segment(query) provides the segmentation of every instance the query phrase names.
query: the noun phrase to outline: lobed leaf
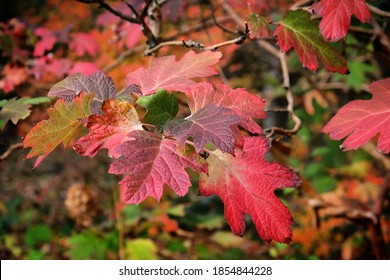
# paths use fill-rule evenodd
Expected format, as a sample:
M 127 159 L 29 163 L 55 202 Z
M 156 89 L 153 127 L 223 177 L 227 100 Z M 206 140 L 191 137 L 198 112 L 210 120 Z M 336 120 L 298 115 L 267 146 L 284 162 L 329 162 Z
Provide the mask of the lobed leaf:
M 115 86 L 112 79 L 104 74 L 103 72 L 96 72 L 88 76 L 81 73 L 75 73 L 70 75 L 64 79 L 53 86 L 49 91 L 48 96 L 57 97 L 64 99 L 68 103 L 72 102 L 73 99 L 81 92 L 90 93 L 94 93 L 94 99 L 91 103 L 91 109 L 93 114 L 97 114 L 101 113 L 101 107 L 104 101 L 109 99 L 113 99 L 116 97 L 116 93 Z
M 143 118 L 143 121 L 149 124 L 155 125 L 158 129 L 162 129 L 167 122 L 171 120 L 175 117 L 177 113 L 179 108 L 177 100 L 173 94 L 169 94 L 164 90 L 159 90 L 156 94 L 145 96 L 140 97 L 136 102 L 148 110 Z
M 134 130 L 142 130 L 142 123 L 139 121 L 137 112 L 133 106 L 127 102 L 122 102 L 118 100 L 106 100 L 102 107 L 104 114 L 100 116 L 96 115 L 89 116 L 87 126 L 89 129 L 89 133 L 78 140 L 74 147 L 75 151 L 84 156 L 94 157 L 99 150 L 104 148 L 108 149 L 108 155 L 111 157 L 118 157 L 121 155 L 114 152 L 114 148 L 130 139 L 127 135 Z
M 325 39 L 335 42 L 346 37 L 349 28 L 351 23 L 351 18 L 354 14 L 360 21 L 364 23 L 369 21 L 371 16 L 370 12 L 364 0 L 322 0 L 312 5 L 313 13 L 318 14 L 323 16 L 323 17 L 320 23 L 320 30 Z
M 281 188 L 298 186 L 301 182 L 298 176 L 288 168 L 276 163 L 272 163 L 265 161 L 264 156 L 270 147 L 270 143 L 266 138 L 260 137 L 245 137 L 243 143 L 243 147 L 241 152 L 237 152 L 235 157 L 217 150 L 212 152 L 207 160 L 209 167 L 209 175 L 201 174 L 199 184 L 199 194 L 206 196 L 216 195 L 220 196 L 224 204 L 225 212 L 225 216 L 234 234 L 242 236 L 245 230 L 244 214 L 249 214 L 256 227 L 258 233 L 264 241 L 269 242 L 273 240 L 284 243 L 290 243 L 292 236 L 291 227 L 293 222 L 290 213 L 283 203 L 279 200 L 275 194 L 275 190 Z
M 229 108 L 242 118 L 240 125 L 244 128 L 253 133 L 261 133 L 261 128 L 252 118 L 262 119 L 266 116 L 264 112 L 265 101 L 242 88 L 232 89 L 228 86 L 223 84 L 218 84 L 214 90 L 213 85 L 207 82 L 202 82 L 190 87 L 186 94 L 191 112 L 196 112 L 207 105 L 215 105 L 221 107 Z
M 337 50 L 326 42 L 319 32 L 318 26 L 315 22 L 310 20 L 310 13 L 302 10 L 298 10 L 294 11 L 289 11 L 279 24 L 274 33 L 277 37 L 277 42 L 283 51 L 286 52 L 293 47 L 304 67 L 307 67 L 309 70 L 314 71 L 318 70 L 318 58 L 326 69 L 332 72 L 338 72 L 342 74 L 348 74 L 349 72 L 345 59 L 339 54 Z
M 234 143 L 236 138 L 235 135 L 237 132 L 233 127 L 242 121 L 241 117 L 237 116 L 234 111 L 228 108 L 215 106 L 216 105 L 207 105 L 194 113 L 190 116 L 183 120 L 173 120 L 167 123 L 164 129 L 164 133 L 169 136 L 174 136 L 178 140 L 180 145 L 184 146 L 187 139 L 191 136 L 197 153 L 209 142 L 213 144 L 222 151 L 230 153 L 234 153 Z
M 378 150 L 383 153 L 390 153 L 390 78 L 371 83 L 370 90 L 373 96 L 371 100 L 357 100 L 350 102 L 339 110 L 335 116 L 326 124 L 322 130 L 325 133 L 329 134 L 330 138 L 336 140 L 340 140 L 346 137 L 342 145 L 343 150 L 349 150 L 356 149 L 360 147 L 372 138 L 379 134 L 378 146 Z
M 206 77 L 217 74 L 217 73 L 211 66 L 219 62 L 222 55 L 220 52 L 216 52 L 206 51 L 198 54 L 189 50 L 181 60 L 177 61 L 175 60 L 175 56 L 165 56 L 154 59 L 150 69 L 141 68 L 129 74 L 126 79 L 126 83 L 128 86 L 134 84 L 139 86 L 143 95 L 146 96 L 154 93 L 159 89 L 171 90 L 184 92 L 189 86 L 196 83 L 190 79 L 198 77 Z
M 17 99 L 16 97 L 9 100 L 5 100 L 1 103 L 0 107 L 2 107 L 1 111 L 0 112 L 0 119 L 5 121 L 0 123 L 0 129 L 3 129 L 6 123 L 10 120 L 16 125 L 19 120 L 27 118 L 30 114 L 30 109 L 28 109 L 32 106 L 28 103 L 29 98 L 24 97 Z
M 31 158 L 36 156 L 40 156 L 35 163 L 35 167 L 39 165 L 43 158 L 57 147 L 61 142 L 66 148 L 75 136 L 82 124 L 81 120 L 91 115 L 90 104 L 93 98 L 93 95 L 85 95 L 82 93 L 75 98 L 71 104 L 67 104 L 64 100 L 60 99 L 55 103 L 53 107 L 48 110 L 49 119 L 40 122 L 34 126 L 26 136 L 23 142 L 25 148 L 30 147 L 32 148 L 26 158 Z
M 126 177 L 119 182 L 122 188 L 122 197 L 125 203 L 133 203 L 138 204 L 144 200 L 148 195 L 160 200 L 163 192 L 163 185 L 166 184 L 180 196 L 185 195 L 191 185 L 188 174 L 186 173 L 185 168 L 190 168 L 199 172 L 207 172 L 207 165 L 203 158 L 196 154 L 194 151 L 181 149 L 178 145 L 176 141 L 164 138 L 157 134 L 138 130 L 131 132 L 128 136 L 134 139 L 126 142 L 115 148 L 115 153 L 123 155 L 123 158 L 118 159 L 110 165 L 109 173 L 116 174 L 126 174 Z

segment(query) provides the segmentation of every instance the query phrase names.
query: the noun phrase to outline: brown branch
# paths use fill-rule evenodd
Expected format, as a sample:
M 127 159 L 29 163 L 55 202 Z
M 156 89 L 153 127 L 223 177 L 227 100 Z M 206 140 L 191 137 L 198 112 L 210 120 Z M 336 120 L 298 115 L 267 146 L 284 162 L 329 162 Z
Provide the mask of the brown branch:
M 378 151 L 375 146 L 370 142 L 368 142 L 362 146 L 362 149 L 365 151 L 382 164 L 386 170 L 390 170 L 390 159 L 386 156 Z
M 390 18 L 390 12 L 388 12 L 381 10 L 378 8 L 369 4 L 367 4 L 369 10 L 373 13 L 383 17 L 387 17 Z
M 201 43 L 193 40 L 183 40 L 167 41 L 160 43 L 152 48 L 148 49 L 145 50 L 144 55 L 144 56 L 148 56 L 152 54 L 161 48 L 167 46 L 183 46 L 189 48 L 194 48 L 199 49 L 203 51 L 205 51 L 209 50 L 214 51 L 221 47 L 222 47 L 235 44 L 242 44 L 246 39 L 249 35 L 249 30 L 247 25 L 246 24 L 246 29 L 244 34 L 234 39 L 222 42 L 206 47 Z
M 23 143 L 15 143 L 17 144 L 12 144 L 0 157 L 0 161 L 2 161 L 9 157 L 11 153 L 18 149 L 22 148 L 23 147 Z
M 288 103 L 287 107 L 287 111 L 289 112 L 290 117 L 294 123 L 294 127 L 291 129 L 286 129 L 278 127 L 272 127 L 265 130 L 266 136 L 268 138 L 272 138 L 276 134 L 292 136 L 298 133 L 302 126 L 302 122 L 299 117 L 295 114 L 294 109 L 294 101 L 292 92 L 290 86 L 290 81 L 289 74 L 286 57 L 285 53 L 280 52 L 279 60 L 280 60 L 283 77 L 283 86 L 286 90 L 286 98 Z
M 115 9 L 109 4 L 104 1 L 106 0 L 75 0 L 78 2 L 86 4 L 99 4 L 100 7 L 106 10 L 124 20 L 133 23 L 140 25 L 140 29 L 147 38 L 147 42 L 148 46 L 153 46 L 157 44 L 157 40 L 145 21 L 145 17 L 147 16 L 147 12 L 150 5 L 153 0 L 149 0 L 145 2 L 145 6 L 139 15 L 135 11 L 133 7 L 129 8 L 134 12 L 134 16 L 130 16 L 125 14 Z M 131 6 L 128 2 L 127 4 L 129 7 Z

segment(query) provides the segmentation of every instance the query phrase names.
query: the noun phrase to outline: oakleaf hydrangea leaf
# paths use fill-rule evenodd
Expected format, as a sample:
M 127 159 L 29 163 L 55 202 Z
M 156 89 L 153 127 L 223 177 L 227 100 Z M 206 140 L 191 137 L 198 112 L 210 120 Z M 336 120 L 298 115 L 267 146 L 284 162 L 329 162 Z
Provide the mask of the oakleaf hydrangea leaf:
M 163 128 L 166 123 L 171 120 L 175 117 L 179 109 L 177 100 L 173 94 L 169 94 L 164 90 L 159 90 L 156 94 L 145 96 L 140 97 L 136 102 L 148 110 L 147 111 L 143 119 L 143 121 L 149 124 L 155 125 L 159 129 Z
M 23 142 L 25 148 L 30 147 L 32 148 L 26 158 L 31 158 L 36 156 L 40 156 L 35 163 L 35 167 L 38 166 L 43 158 L 57 147 L 61 142 L 66 148 L 75 136 L 82 124 L 82 120 L 90 115 L 91 115 L 90 104 L 93 98 L 93 95 L 85 95 L 82 93 L 75 98 L 71 104 L 66 103 L 64 100 L 60 99 L 55 103 L 53 107 L 48 110 L 49 120 L 44 120 L 35 125 L 26 136 Z
M 373 96 L 371 100 L 358 100 L 352 101 L 337 111 L 337 113 L 325 126 L 322 131 L 330 135 L 330 139 L 339 140 L 346 138 L 341 147 L 345 150 L 352 150 L 360 147 L 378 134 L 379 134 L 378 146 L 378 150 L 383 153 L 390 153 L 390 78 L 371 83 L 370 90 Z
M 209 167 L 209 175 L 201 174 L 199 184 L 199 194 L 205 196 L 218 195 L 223 200 L 225 211 L 225 216 L 234 234 L 242 236 L 245 230 L 244 214 L 249 214 L 256 227 L 258 233 L 264 241 L 269 242 L 273 240 L 285 243 L 290 243 L 292 236 L 291 227 L 293 222 L 289 211 L 274 193 L 276 189 L 298 186 L 301 181 L 297 175 L 288 168 L 276 163 L 267 162 L 264 158 L 265 154 L 270 148 L 270 143 L 266 138 L 260 137 L 245 137 L 243 147 L 241 151 L 237 151 L 235 157 L 217 150 L 212 152 L 207 160 Z
M 118 157 L 121 155 L 114 152 L 114 148 L 124 142 L 130 139 L 127 135 L 134 130 L 142 130 L 142 123 L 138 120 L 138 115 L 134 107 L 130 103 L 117 100 L 106 100 L 102 107 L 104 114 L 102 115 L 93 115 L 89 117 L 87 126 L 89 129 L 89 133 L 78 140 L 74 147 L 74 148 L 80 155 L 93 157 L 101 149 L 106 148 L 110 157 Z
M 321 61 L 324 67 L 331 72 L 338 72 L 342 74 L 348 74 L 349 72 L 345 59 L 342 57 L 334 47 L 325 42 L 324 38 L 320 34 L 318 26 L 316 22 L 310 20 L 310 13 L 302 10 L 298 10 L 294 11 L 289 11 L 279 24 L 274 33 L 277 37 L 277 42 L 283 51 L 286 52 L 293 47 L 303 65 L 312 71 L 316 71 L 318 68 L 318 63 L 317 58 Z
M 191 150 L 180 148 L 175 140 L 163 138 L 157 134 L 144 131 L 133 131 L 128 136 L 134 139 L 126 142 L 115 148 L 115 152 L 124 156 L 112 163 L 108 173 L 117 174 L 125 174 L 126 176 L 120 183 L 122 190 L 122 200 L 126 203 L 140 204 L 146 197 L 151 196 L 160 201 L 163 191 L 163 185 L 166 184 L 176 193 L 181 196 L 185 195 L 191 185 L 188 174 L 186 173 L 185 168 L 190 168 L 199 172 L 207 172 L 207 165 L 204 159 Z

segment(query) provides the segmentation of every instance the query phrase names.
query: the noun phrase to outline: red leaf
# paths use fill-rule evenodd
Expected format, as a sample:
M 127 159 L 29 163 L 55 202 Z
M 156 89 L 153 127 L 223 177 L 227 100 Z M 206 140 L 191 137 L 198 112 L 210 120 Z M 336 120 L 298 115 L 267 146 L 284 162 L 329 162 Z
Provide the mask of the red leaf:
M 8 63 L 4 68 L 1 73 L 1 74 L 5 76 L 0 80 L 0 89 L 1 89 L 6 93 L 8 93 L 14 90 L 16 86 L 17 86 L 21 84 L 26 81 L 28 77 L 28 73 L 24 67 L 18 67 L 10 66 Z
M 211 84 L 207 82 L 203 82 L 191 87 L 186 93 L 190 110 L 194 113 L 207 105 L 214 105 L 228 108 L 234 111 L 238 116 L 242 117 L 241 126 L 249 131 L 253 133 L 261 133 L 262 131 L 260 127 L 252 118 L 262 119 L 266 117 L 263 109 L 265 105 L 265 101 L 241 88 L 238 88 L 234 90 L 223 84 L 218 84 L 215 90 Z
M 314 4 L 312 7 L 314 13 L 322 15 L 323 17 L 320 24 L 320 28 L 321 32 L 325 39 L 332 41 L 338 41 L 338 40 L 346 37 L 348 30 L 350 26 L 351 20 L 352 15 L 355 15 L 360 21 L 364 23 L 369 21 L 371 16 L 370 12 L 364 0 L 322 0 L 319 2 Z
M 183 120 L 173 120 L 167 123 L 164 129 L 164 131 L 167 135 L 176 137 L 180 145 L 184 146 L 187 138 L 192 137 L 196 152 L 199 152 L 208 142 L 213 143 L 216 147 L 222 151 L 232 153 L 234 152 L 235 135 L 238 131 L 233 127 L 242 121 L 241 117 L 240 117 L 235 114 L 233 110 L 224 107 L 220 107 L 212 105 L 207 105 L 190 116 Z
M 138 24 L 130 23 L 126 22 L 119 27 L 118 30 L 120 34 L 123 39 L 125 46 L 130 49 L 134 47 L 140 40 L 143 36 L 142 30 L 141 30 L 139 25 Z M 118 45 L 122 48 L 121 44 Z
M 318 26 L 315 22 L 310 20 L 310 13 L 302 10 L 297 10 L 295 11 L 289 11 L 285 17 L 282 20 L 274 33 L 277 37 L 277 41 L 283 51 L 286 52 L 293 47 L 302 63 L 302 64 L 310 70 L 315 72 L 318 68 L 317 56 L 327 70 L 344 74 L 349 73 L 347 65 L 344 58 L 340 55 L 334 47 L 326 43 L 324 39 L 319 32 Z
M 110 157 L 118 157 L 121 155 L 114 152 L 114 148 L 131 139 L 126 135 L 133 130 L 143 130 L 142 125 L 138 118 L 138 114 L 132 105 L 127 102 L 122 102 L 118 100 L 108 100 L 103 104 L 102 109 L 105 115 L 99 116 L 93 115 L 89 117 L 88 123 L 89 133 L 81 138 L 80 138 L 74 147 L 80 155 L 93 157 L 101 149 L 106 148 Z
M 150 95 L 160 89 L 180 91 L 184 91 L 191 85 L 195 84 L 195 82 L 189 79 L 197 77 L 205 77 L 217 74 L 217 73 L 211 66 L 219 62 L 222 55 L 220 52 L 214 52 L 208 51 L 197 54 L 190 50 L 181 60 L 175 62 L 175 56 L 167 56 L 154 59 L 151 68 L 147 70 L 143 68 L 137 70 L 129 74 L 126 79 L 126 84 L 129 85 L 135 84 L 140 86 L 143 95 Z
M 117 174 L 125 174 L 127 175 L 120 183 L 124 190 L 123 197 L 125 203 L 132 203 L 139 204 L 148 196 L 154 197 L 159 201 L 163 192 L 163 185 L 166 184 L 180 196 L 185 195 L 191 185 L 188 174 L 186 173 L 185 168 L 190 168 L 199 172 L 207 172 L 207 165 L 203 159 L 192 151 L 179 148 L 176 141 L 160 137 L 159 135 L 144 131 L 133 131 L 128 136 L 135 139 L 124 143 L 115 149 L 115 153 L 123 155 L 124 157 L 112 163 L 108 173 Z
M 92 56 L 96 56 L 99 51 L 99 46 L 96 42 L 95 38 L 92 34 L 84 33 L 75 33 L 72 41 L 70 42 L 69 47 L 73 50 L 75 51 L 76 55 L 81 56 L 82 56 L 86 53 L 90 54 Z
M 371 100 L 356 100 L 349 103 L 340 109 L 337 113 L 326 125 L 322 131 L 330 135 L 331 139 L 339 140 L 347 137 L 341 147 L 345 150 L 357 149 L 379 133 L 378 150 L 384 153 L 390 153 L 390 78 L 371 83 L 370 90 L 373 96 Z
M 56 39 L 52 32 L 48 29 L 40 27 L 40 28 L 35 29 L 35 34 L 40 37 L 41 37 L 41 40 L 37 42 L 34 48 L 34 56 L 43 56 L 46 50 L 51 50 L 53 47 L 56 41 Z
M 86 75 L 90 75 L 98 71 L 100 71 L 99 67 L 94 63 L 92 62 L 76 62 L 73 66 L 68 73 L 68 74 L 81 73 L 85 74 Z
M 208 176 L 204 174 L 200 174 L 199 191 L 200 195 L 210 196 L 215 194 L 221 197 L 225 207 L 225 216 L 234 234 L 243 235 L 245 229 L 244 214 L 249 214 L 253 221 L 260 236 L 264 241 L 269 242 L 273 240 L 280 242 L 287 243 L 291 241 L 292 235 L 291 230 L 292 218 L 288 210 L 275 194 L 275 190 L 281 188 L 298 186 L 301 182 L 298 176 L 288 168 L 276 163 L 272 163 L 265 161 L 264 156 L 270 147 L 270 143 L 264 137 L 245 137 L 242 152 L 236 152 L 236 157 L 219 151 L 212 152 L 207 160 L 210 172 Z

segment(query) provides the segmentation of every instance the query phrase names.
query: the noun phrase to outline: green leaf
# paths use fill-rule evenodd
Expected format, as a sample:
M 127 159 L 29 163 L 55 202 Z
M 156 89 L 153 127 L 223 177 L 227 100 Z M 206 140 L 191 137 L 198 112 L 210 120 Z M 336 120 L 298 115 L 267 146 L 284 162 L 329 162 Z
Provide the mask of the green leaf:
M 153 260 L 157 259 L 157 248 L 153 241 L 149 239 L 140 238 L 130 241 L 126 242 L 125 249 L 126 258 L 128 259 L 137 260 Z
M 320 60 L 326 69 L 332 72 L 338 72 L 342 74 L 346 74 L 349 73 L 348 67 L 345 60 L 334 47 L 327 43 L 321 35 L 319 31 L 318 23 L 310 20 L 311 14 L 308 12 L 301 10 L 294 11 L 289 11 L 279 24 L 274 33 L 277 37 L 277 41 L 283 52 L 287 52 L 289 49 L 294 48 L 300 60 L 305 67 L 312 71 L 318 71 L 318 62 L 317 58 Z
M 5 121 L 1 123 L 0 129 L 3 129 L 8 120 L 10 120 L 16 125 L 19 120 L 27 118 L 30 114 L 30 109 L 29 109 L 31 105 L 25 103 L 28 98 L 24 98 L 16 99 L 16 97 L 14 98 L 6 101 L 2 100 L 1 105 L 2 109 L 0 112 L 0 119 Z
M 41 104 L 44 103 L 48 103 L 52 101 L 53 100 L 47 97 L 37 97 L 35 98 L 29 98 L 25 100 L 24 104 L 35 105 Z
M 26 232 L 24 236 L 24 242 L 27 246 L 32 247 L 38 244 L 50 242 L 52 238 L 52 234 L 50 229 L 48 226 L 44 225 L 37 225 L 30 227 Z
M 146 123 L 154 125 L 160 130 L 162 129 L 167 122 L 173 119 L 176 115 L 178 111 L 178 102 L 173 94 L 169 94 L 164 90 L 159 90 L 156 94 L 140 97 L 137 102 L 137 103 L 147 109 L 147 113 L 145 115 L 143 119 Z
M 80 234 L 73 236 L 69 238 L 68 242 L 71 248 L 68 252 L 69 257 L 74 260 L 97 259 L 106 259 L 106 245 L 103 239 L 98 236 L 94 233 L 89 231 L 87 231 Z

